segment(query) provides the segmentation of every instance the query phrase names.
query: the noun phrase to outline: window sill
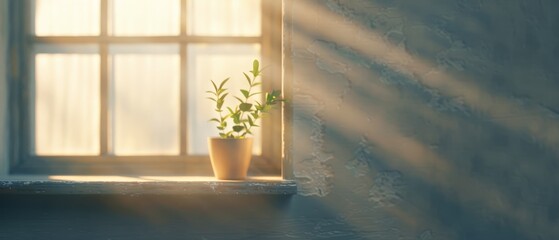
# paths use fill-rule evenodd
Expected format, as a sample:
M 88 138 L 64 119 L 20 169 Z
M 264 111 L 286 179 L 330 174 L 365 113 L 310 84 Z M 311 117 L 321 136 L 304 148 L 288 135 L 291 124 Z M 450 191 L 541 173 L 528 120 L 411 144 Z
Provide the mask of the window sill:
M 292 195 L 297 193 L 296 183 L 291 180 L 286 180 L 276 176 L 264 177 L 252 177 L 245 180 L 218 180 L 213 177 L 156 176 L 43 176 L 13 175 L 0 178 L 0 195 L 7 194 L 59 195 L 128 195 L 132 196 L 139 195 L 256 195 L 260 194 L 269 195 Z

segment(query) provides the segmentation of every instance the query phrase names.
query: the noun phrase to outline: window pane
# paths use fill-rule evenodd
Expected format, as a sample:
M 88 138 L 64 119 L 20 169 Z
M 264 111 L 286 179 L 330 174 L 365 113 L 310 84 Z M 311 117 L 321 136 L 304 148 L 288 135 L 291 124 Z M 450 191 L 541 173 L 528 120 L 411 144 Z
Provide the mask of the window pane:
M 178 35 L 180 32 L 180 0 L 111 0 L 112 12 L 112 22 L 110 30 L 113 35 L 128 36 L 145 36 L 168 35 Z
M 99 103 L 99 56 L 92 54 L 37 54 L 35 58 L 35 153 L 39 155 L 95 155 L 99 153 L 99 114 L 100 110 Z
M 92 35 L 99 35 L 100 31 L 100 0 L 35 0 L 35 33 L 39 36 L 69 36 Z
M 211 86 L 210 79 L 219 82 L 228 77 L 232 77 L 227 86 L 230 92 L 230 95 L 241 96 L 240 88 L 246 88 L 247 83 L 242 73 L 251 71 L 253 59 L 260 59 L 260 48 L 258 44 L 239 44 L 217 45 L 193 44 L 188 47 L 188 130 L 188 150 L 190 154 L 208 154 L 206 139 L 209 137 L 219 136 L 214 124 L 207 121 L 211 118 L 215 117 L 214 104 L 209 100 L 206 91 L 211 90 Z M 254 143 L 253 154 L 261 154 L 260 128 L 257 128 L 254 136 Z M 238 101 L 229 95 L 227 103 L 235 103 Z
M 179 93 L 180 59 L 177 47 L 171 47 L 121 46 L 123 47 L 111 47 L 113 76 L 111 90 L 111 105 L 113 150 L 116 155 L 170 155 L 179 153 L 179 106 L 180 100 Z M 149 53 L 149 50 L 167 52 L 174 52 L 178 54 L 159 54 Z M 130 52 L 138 48 L 136 53 Z M 142 53 L 137 52 L 142 49 Z
M 260 0 L 188 0 L 187 22 L 188 24 L 188 34 L 192 35 L 213 36 L 259 36 L 261 32 L 261 17 Z

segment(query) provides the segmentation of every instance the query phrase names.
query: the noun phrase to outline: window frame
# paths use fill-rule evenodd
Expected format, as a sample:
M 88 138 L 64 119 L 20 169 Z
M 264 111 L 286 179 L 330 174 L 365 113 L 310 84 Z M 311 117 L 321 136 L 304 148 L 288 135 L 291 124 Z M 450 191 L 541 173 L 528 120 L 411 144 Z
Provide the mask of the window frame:
M 75 37 L 61 36 L 34 36 L 30 31 L 33 27 L 33 0 L 11 0 L 9 4 L 10 14 L 10 33 L 8 46 L 10 58 L 9 65 L 9 93 L 10 159 L 9 174 L 69 174 L 92 175 L 213 175 L 208 155 L 187 155 L 187 116 L 186 77 L 187 45 L 194 43 L 259 43 L 261 47 L 261 61 L 263 66 L 269 66 L 263 79 L 263 90 L 282 89 L 282 71 L 281 67 L 282 45 L 282 1 L 272 0 L 261 0 L 262 13 L 261 36 L 255 37 L 224 37 L 188 36 L 186 26 L 187 0 L 181 0 L 181 13 L 180 34 L 176 36 L 108 36 L 109 0 L 101 0 L 100 35 Z M 108 115 L 109 73 L 109 44 L 130 44 L 178 43 L 180 47 L 181 70 L 180 81 L 180 154 L 175 156 L 119 156 L 109 155 L 108 126 L 110 120 Z M 88 44 L 98 44 L 101 63 L 100 96 L 101 100 L 100 125 L 100 156 L 36 156 L 31 153 L 30 144 L 34 141 L 31 136 L 33 113 L 31 100 L 33 76 L 31 72 L 34 67 L 30 64 L 33 60 L 32 46 L 38 43 Z M 252 175 L 283 175 L 283 107 L 274 110 L 262 120 L 262 155 L 253 157 L 251 168 Z

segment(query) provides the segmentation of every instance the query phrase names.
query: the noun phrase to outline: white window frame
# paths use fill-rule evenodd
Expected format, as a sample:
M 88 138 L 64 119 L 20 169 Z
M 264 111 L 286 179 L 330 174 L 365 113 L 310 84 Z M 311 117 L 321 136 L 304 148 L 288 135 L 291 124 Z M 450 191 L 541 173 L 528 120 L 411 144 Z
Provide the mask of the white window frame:
M 187 0 L 181 0 L 181 30 L 179 36 L 138 37 L 108 36 L 108 0 L 101 0 L 101 34 L 97 36 L 74 37 L 60 36 L 39 37 L 32 34 L 32 0 L 10 0 L 10 39 L 9 44 L 10 54 L 9 71 L 10 105 L 9 109 L 10 139 L 10 173 L 23 174 L 40 174 L 121 175 L 132 174 L 155 175 L 212 175 L 209 156 L 195 156 L 187 154 L 186 91 L 186 70 L 181 68 L 180 154 L 175 156 L 114 156 L 109 154 L 108 139 L 108 74 L 109 44 L 119 43 L 123 44 L 180 43 L 181 66 L 186 66 L 187 52 L 187 44 L 194 43 L 257 43 L 261 45 L 262 65 L 267 66 L 266 75 L 263 79 L 263 90 L 282 89 L 281 51 L 282 47 L 281 15 L 282 1 L 272 0 L 262 0 L 262 35 L 258 37 L 212 37 L 187 35 L 186 26 Z M 100 49 L 101 67 L 101 154 L 97 156 L 38 156 L 31 154 L 30 148 L 32 115 L 30 110 L 31 76 L 32 65 L 30 63 L 33 56 L 30 50 L 33 45 L 38 43 L 81 44 L 98 44 Z M 252 175 L 282 175 L 283 161 L 283 109 L 276 109 L 262 121 L 262 156 L 253 156 Z

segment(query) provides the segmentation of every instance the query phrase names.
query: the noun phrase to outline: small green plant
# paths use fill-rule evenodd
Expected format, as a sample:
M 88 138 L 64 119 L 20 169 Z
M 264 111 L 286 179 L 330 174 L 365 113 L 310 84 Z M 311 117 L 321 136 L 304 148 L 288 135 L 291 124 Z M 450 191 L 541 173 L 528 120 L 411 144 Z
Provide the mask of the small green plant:
M 237 139 L 244 138 L 248 135 L 252 135 L 252 127 L 258 127 L 257 120 L 262 118 L 263 114 L 271 110 L 272 106 L 282 101 L 281 97 L 281 91 L 277 90 L 265 92 L 264 102 L 257 101 L 257 96 L 261 96 L 262 92 L 255 92 L 255 87 L 262 84 L 257 78 L 261 76 L 261 71 L 258 60 L 254 60 L 252 66 L 251 75 L 243 72 L 248 84 L 248 88 L 239 90 L 243 97 L 233 96 L 239 103 L 233 107 L 227 107 L 224 110 L 224 105 L 229 95 L 226 85 L 230 78 L 226 78 L 217 85 L 212 79 L 213 90 L 206 92 L 211 96 L 207 98 L 211 100 L 215 103 L 215 110 L 217 113 L 218 117 L 210 119 L 211 122 L 215 122 L 221 138 L 235 138 Z

